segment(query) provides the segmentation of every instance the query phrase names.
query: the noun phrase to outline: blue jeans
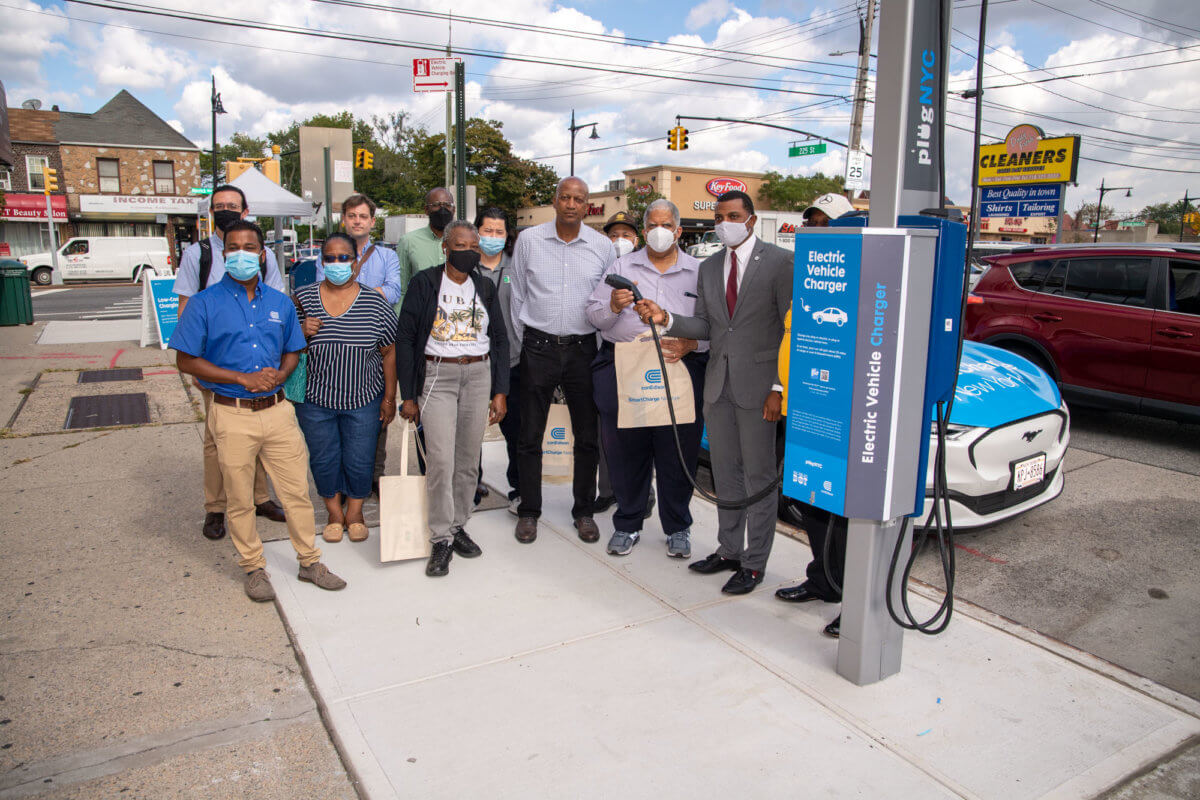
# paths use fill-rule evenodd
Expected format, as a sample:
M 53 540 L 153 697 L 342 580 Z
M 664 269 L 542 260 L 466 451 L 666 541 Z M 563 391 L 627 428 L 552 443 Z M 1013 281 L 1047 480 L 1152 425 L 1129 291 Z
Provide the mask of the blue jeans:
M 323 407 L 311 402 L 296 404 L 296 415 L 308 446 L 310 467 L 319 495 L 324 498 L 331 498 L 340 493 L 349 498 L 359 499 L 366 498 L 371 492 L 377 439 L 379 435 L 381 397 L 358 409 L 334 409 Z

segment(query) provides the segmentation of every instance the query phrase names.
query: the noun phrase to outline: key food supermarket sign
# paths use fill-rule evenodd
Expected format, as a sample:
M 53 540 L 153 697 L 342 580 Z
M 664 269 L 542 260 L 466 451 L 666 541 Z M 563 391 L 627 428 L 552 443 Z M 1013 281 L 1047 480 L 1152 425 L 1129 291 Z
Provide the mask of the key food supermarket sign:
M 980 186 L 995 186 L 1013 184 L 1037 184 L 1074 182 L 1077 176 L 1080 136 L 1045 138 L 1041 129 L 1031 125 L 1019 125 L 1011 130 L 1003 143 L 981 146 L 978 151 L 979 181 Z

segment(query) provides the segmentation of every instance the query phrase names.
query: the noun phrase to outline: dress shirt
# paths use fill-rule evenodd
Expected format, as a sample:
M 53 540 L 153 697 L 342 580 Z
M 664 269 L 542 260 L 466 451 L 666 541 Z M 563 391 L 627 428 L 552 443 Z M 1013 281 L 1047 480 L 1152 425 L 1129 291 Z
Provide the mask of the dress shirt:
M 192 297 L 171 337 L 170 349 L 207 360 L 218 367 L 242 373 L 253 373 L 265 368 L 279 368 L 283 354 L 303 350 L 306 345 L 293 302 L 288 296 L 258 281 L 252 299 L 248 299 L 245 287 L 227 275 L 216 284 Z M 255 394 L 238 384 L 215 383 L 200 379 L 200 385 L 219 395 L 238 398 L 267 397 L 278 392 L 279 388 Z
M 403 288 L 406 292 L 414 275 L 424 269 L 445 263 L 445 257 L 442 251 L 442 239 L 434 234 L 428 226 L 408 232 L 397 244 L 397 252 Z
M 756 242 L 756 236 L 752 233 L 747 240 L 732 250 L 726 247 L 726 255 L 724 260 L 722 276 L 722 287 L 727 286 L 732 263 L 729 253 L 736 253 L 738 265 L 738 271 L 736 280 L 740 297 L 741 284 L 743 279 Z
M 677 261 L 663 273 L 650 261 L 647 249 L 643 248 L 618 259 L 606 274 L 615 273 L 636 282 L 643 297 L 653 301 L 665 310 L 690 317 L 694 312 L 699 271 L 699 260 L 677 249 Z M 611 307 L 612 287 L 602 281 L 597 285 L 588 301 L 587 318 L 601 333 L 603 339 L 610 342 L 630 342 L 647 333 L 650 328 L 643 323 L 632 305 L 623 308 L 619 314 L 614 314 Z M 707 352 L 709 342 L 698 342 L 698 352 Z
M 216 286 L 225 275 L 223 253 L 223 241 L 214 233 L 209 240 L 212 246 L 212 264 L 208 279 L 207 287 L 199 287 L 200 244 L 196 243 L 188 247 L 182 255 L 173 288 L 174 294 L 188 298 L 206 288 Z M 269 249 L 266 252 L 266 263 L 267 267 L 265 281 L 268 286 L 279 291 L 284 291 L 284 284 L 273 251 Z
M 363 251 L 374 246 L 370 256 L 360 267 L 357 282 L 361 285 L 370 289 L 382 289 L 382 293 L 387 302 L 394 305 L 400 301 L 402 293 L 400 262 L 396 252 L 378 243 L 368 242 Z M 318 256 L 316 270 L 316 283 L 320 283 L 324 278 L 322 259 Z
M 558 235 L 554 220 L 525 230 L 518 237 L 513 258 L 512 281 L 512 320 L 516 335 L 522 338 L 526 326 L 554 335 L 585 335 L 596 331 L 587 317 L 586 304 L 593 290 L 616 259 L 615 247 L 608 238 L 586 225 L 581 224 L 578 235 L 571 242 L 565 242 Z

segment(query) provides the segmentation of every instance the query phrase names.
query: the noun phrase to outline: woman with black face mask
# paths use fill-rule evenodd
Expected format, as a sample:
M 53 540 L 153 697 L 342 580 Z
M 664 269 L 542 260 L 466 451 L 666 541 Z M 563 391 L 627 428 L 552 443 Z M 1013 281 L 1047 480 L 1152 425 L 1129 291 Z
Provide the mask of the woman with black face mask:
M 425 573 L 430 576 L 446 575 L 453 552 L 469 559 L 483 554 L 464 529 L 473 508 L 482 439 L 487 425 L 499 422 L 505 415 L 509 372 L 507 335 L 495 284 L 477 272 L 481 254 L 477 229 L 470 222 L 448 222 L 441 242 L 446 263 L 418 272 L 403 297 L 396 344 L 397 375 L 402 403 L 399 414 L 408 421 L 421 423 L 424 430 L 429 533 L 433 548 Z

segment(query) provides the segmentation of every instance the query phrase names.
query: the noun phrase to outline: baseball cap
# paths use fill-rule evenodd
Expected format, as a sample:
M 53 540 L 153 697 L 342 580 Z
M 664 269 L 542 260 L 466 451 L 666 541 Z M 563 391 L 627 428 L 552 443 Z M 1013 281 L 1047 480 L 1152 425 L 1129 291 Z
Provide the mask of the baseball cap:
M 614 214 L 605 224 L 603 228 L 604 233 L 609 233 L 610 229 L 616 225 L 621 224 L 627 225 L 633 229 L 635 233 L 640 235 L 639 227 L 634 216 L 622 211 Z
M 831 219 L 836 219 L 855 210 L 850 202 L 843 194 L 829 193 L 817 197 L 809 207 L 804 210 L 802 217 L 807 220 L 811 212 L 819 210 L 825 214 Z

